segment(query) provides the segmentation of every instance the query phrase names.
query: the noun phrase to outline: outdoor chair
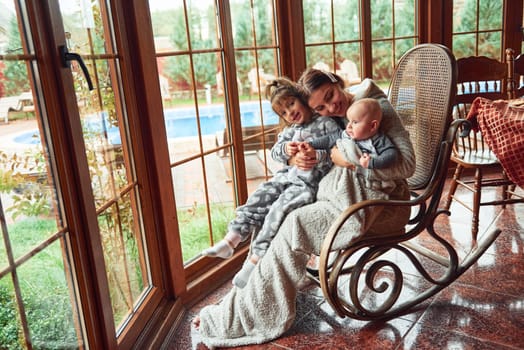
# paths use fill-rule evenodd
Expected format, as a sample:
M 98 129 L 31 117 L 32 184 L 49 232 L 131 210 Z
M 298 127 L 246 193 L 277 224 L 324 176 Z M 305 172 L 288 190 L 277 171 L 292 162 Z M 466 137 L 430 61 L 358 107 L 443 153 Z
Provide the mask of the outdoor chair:
M 242 128 L 243 148 L 245 152 L 250 151 L 259 151 L 271 148 L 276 142 L 278 138 L 279 129 L 279 125 L 268 125 L 263 128 L 262 126 L 251 126 Z M 225 157 L 230 155 L 230 147 L 225 147 L 231 144 L 227 126 L 224 130 L 218 131 L 215 136 L 215 145 L 219 150 L 218 155 L 221 157 Z
M 476 238 L 479 230 L 480 206 L 500 205 L 504 208 L 506 204 L 515 202 L 511 199 L 515 185 L 508 178 L 496 155 L 491 151 L 479 128 L 471 128 L 471 124 L 464 124 L 457 136 L 451 157 L 451 161 L 456 166 L 444 207 L 449 210 L 453 201 L 457 202 L 472 212 L 472 237 Z M 457 60 L 457 79 L 458 89 L 454 104 L 453 114 L 456 119 L 466 119 L 472 103 L 478 96 L 491 100 L 510 99 L 513 92 L 507 90 L 508 65 L 500 61 L 482 56 L 473 56 Z M 502 191 L 501 198 L 482 198 L 482 191 L 483 187 L 500 187 Z M 472 192 L 472 203 L 459 199 L 455 194 L 459 187 Z
M 339 316 L 366 320 L 380 320 L 398 316 L 434 295 L 457 279 L 478 259 L 499 234 L 500 229 L 483 236 L 483 240 L 473 247 L 466 259 L 460 260 L 459 255 L 450 238 L 445 239 L 445 233 L 437 232 L 439 219 L 451 214 L 447 211 L 438 209 L 445 183 L 454 137 L 463 120 L 452 121 L 451 115 L 456 86 L 456 61 L 448 49 L 438 44 L 421 44 L 407 51 L 398 63 L 390 85 L 388 97 L 409 132 L 416 154 L 416 171 L 408 181 L 411 192 L 410 200 L 368 200 L 354 204 L 345 210 L 331 226 L 321 249 L 318 271 L 310 269 L 310 276 L 321 288 L 324 296 Z M 357 215 L 360 210 L 376 206 L 408 206 L 411 210 L 411 217 L 403 233 L 394 232 L 377 235 L 366 232 L 358 240 L 342 250 L 331 251 L 336 239 L 345 222 L 353 215 Z

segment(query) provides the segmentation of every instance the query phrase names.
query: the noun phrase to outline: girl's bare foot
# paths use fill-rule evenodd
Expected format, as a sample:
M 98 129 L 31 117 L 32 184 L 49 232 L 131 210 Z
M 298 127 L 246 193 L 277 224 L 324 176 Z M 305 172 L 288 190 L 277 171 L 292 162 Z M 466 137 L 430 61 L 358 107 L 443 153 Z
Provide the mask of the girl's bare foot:
M 198 330 L 200 325 L 200 316 L 197 315 L 192 321 L 192 325 L 194 326 L 196 330 Z

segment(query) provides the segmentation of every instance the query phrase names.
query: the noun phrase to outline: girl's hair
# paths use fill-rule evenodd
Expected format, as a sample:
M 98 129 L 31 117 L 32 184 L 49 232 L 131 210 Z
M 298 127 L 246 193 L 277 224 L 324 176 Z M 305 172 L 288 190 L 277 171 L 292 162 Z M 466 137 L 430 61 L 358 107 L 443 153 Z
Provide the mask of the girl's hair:
M 302 74 L 298 81 L 298 85 L 304 95 L 309 97 L 310 94 L 321 86 L 327 83 L 339 85 L 341 89 L 345 89 L 345 84 L 343 79 L 339 75 L 329 72 L 313 68 L 308 68 Z
M 266 97 L 270 102 L 273 110 L 285 100 L 291 97 L 297 98 L 301 103 L 307 106 L 307 102 L 302 93 L 296 84 L 292 81 L 285 77 L 281 77 L 273 80 L 266 86 L 265 91 Z

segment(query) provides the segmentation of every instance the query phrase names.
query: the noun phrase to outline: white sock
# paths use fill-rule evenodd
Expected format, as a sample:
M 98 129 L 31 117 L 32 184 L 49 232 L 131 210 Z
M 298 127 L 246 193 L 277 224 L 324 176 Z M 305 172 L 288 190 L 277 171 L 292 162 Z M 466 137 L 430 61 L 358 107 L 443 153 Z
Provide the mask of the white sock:
M 219 257 L 225 259 L 229 258 L 233 255 L 234 249 L 234 248 L 230 246 L 228 242 L 225 240 L 221 240 L 221 241 L 217 243 L 213 246 L 204 250 L 201 255 L 212 257 Z
M 256 265 L 256 263 L 254 263 L 250 260 L 248 259 L 242 267 L 240 271 L 234 276 L 233 280 L 233 284 L 239 288 L 243 288 L 247 283 L 250 276 Z

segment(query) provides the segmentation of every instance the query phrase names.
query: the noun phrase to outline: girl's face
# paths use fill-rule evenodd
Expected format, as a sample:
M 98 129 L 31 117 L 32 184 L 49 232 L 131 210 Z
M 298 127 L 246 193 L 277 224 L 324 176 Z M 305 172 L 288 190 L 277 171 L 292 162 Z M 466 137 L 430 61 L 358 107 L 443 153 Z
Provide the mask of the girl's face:
M 321 116 L 335 116 L 344 117 L 349 106 L 350 98 L 338 84 L 330 83 L 325 83 L 312 92 L 308 100 L 308 103 L 311 108 Z
M 275 112 L 281 117 L 289 124 L 302 124 L 310 122 L 312 117 L 312 112 L 309 107 L 303 104 L 298 98 L 294 97 L 290 97 L 282 100 L 282 102 L 275 107 Z

